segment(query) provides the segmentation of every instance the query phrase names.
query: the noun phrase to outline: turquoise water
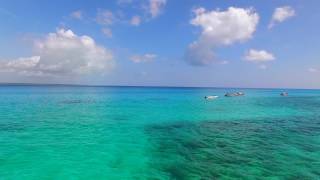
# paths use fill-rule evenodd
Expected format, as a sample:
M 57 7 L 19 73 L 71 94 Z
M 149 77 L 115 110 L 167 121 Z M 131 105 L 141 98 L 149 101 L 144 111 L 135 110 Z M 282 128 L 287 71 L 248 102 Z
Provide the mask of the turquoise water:
M 186 88 L 91 87 L 64 86 L 0 86 L 0 179 L 193 179 L 320 179 L 320 90 L 288 90 L 289 97 L 279 97 L 280 89 L 242 89 L 247 96 L 229 98 L 223 97 L 224 93 L 232 89 Z M 202 98 L 206 95 L 220 95 L 215 101 L 206 101 Z

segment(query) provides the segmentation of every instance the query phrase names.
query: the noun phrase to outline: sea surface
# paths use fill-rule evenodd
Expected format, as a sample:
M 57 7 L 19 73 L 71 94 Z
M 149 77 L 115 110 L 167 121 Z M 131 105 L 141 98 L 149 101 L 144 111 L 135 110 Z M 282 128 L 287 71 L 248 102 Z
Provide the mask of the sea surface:
M 0 90 L 0 179 L 10 180 L 21 179 L 25 180 L 34 179 L 141 179 L 270 179 L 320 179 L 320 90 L 287 90 L 289 97 L 280 97 L 281 89 L 232 89 L 210 88 L 174 88 L 110 87 L 62 86 L 23 86 L 1 85 Z M 240 90 L 247 94 L 241 97 L 224 97 L 225 92 Z M 203 98 L 207 95 L 219 95 L 218 99 L 207 101 Z

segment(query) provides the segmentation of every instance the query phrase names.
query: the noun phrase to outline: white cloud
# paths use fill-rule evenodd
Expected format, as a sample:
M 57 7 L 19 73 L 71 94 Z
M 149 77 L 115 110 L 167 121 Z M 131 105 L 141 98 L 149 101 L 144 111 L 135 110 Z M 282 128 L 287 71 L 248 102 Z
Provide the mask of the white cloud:
M 161 14 L 161 13 L 163 9 L 166 4 L 166 0 L 149 0 L 149 6 L 147 10 L 148 10 L 148 14 L 149 12 L 152 18 L 156 17 Z
M 130 60 L 134 62 L 135 63 L 149 62 L 154 60 L 157 56 L 156 54 L 146 54 L 142 55 L 134 55 L 130 57 Z
M 83 14 L 82 11 L 78 10 L 73 12 L 70 14 L 70 17 L 76 19 L 81 20 L 83 18 Z
M 237 42 L 243 42 L 251 38 L 256 29 L 256 27 L 259 21 L 259 15 L 251 8 L 244 9 L 242 8 L 229 7 L 226 11 L 215 10 L 211 11 L 207 11 L 202 7 L 194 10 L 195 17 L 189 22 L 193 25 L 201 27 L 201 34 L 198 40 L 189 45 L 186 55 L 186 61 L 193 65 L 205 65 L 209 64 L 215 60 L 215 56 L 214 49 L 220 46 L 224 46 L 233 44 Z
M 96 20 L 99 24 L 104 25 L 112 25 L 116 19 L 116 18 L 112 11 L 108 10 L 103 10 L 99 9 L 97 15 Z
M 106 37 L 111 38 L 112 38 L 113 34 L 112 35 L 112 30 L 109 28 L 104 28 L 103 27 L 102 32 Z
M 130 24 L 135 26 L 139 26 L 141 22 L 141 20 L 140 16 L 135 15 L 135 16 L 132 17 L 130 21 Z
M 266 62 L 270 61 L 275 60 L 275 58 L 273 54 L 268 52 L 264 50 L 259 50 L 251 49 L 245 54 L 244 58 L 246 61 L 255 62 Z
M 75 34 L 70 30 L 58 29 L 56 33 L 49 33 L 45 38 L 40 40 L 35 43 L 35 56 L 20 58 L 13 60 L 2 61 L 0 65 L 0 71 L 16 72 L 20 74 L 24 74 L 36 76 L 40 75 L 57 76 L 80 75 L 96 73 L 105 73 L 114 65 L 114 58 L 112 52 L 105 48 L 96 44 L 92 38 L 88 36 L 79 36 Z
M 248 9 L 229 7 L 227 11 L 211 11 L 207 12 L 204 8 L 200 8 L 195 10 L 195 18 L 191 19 L 191 24 L 195 26 L 200 26 L 202 29 L 201 40 L 205 40 L 212 44 L 217 45 L 228 45 L 238 41 L 244 41 L 250 39 L 255 30 L 259 20 L 259 15 L 252 10 L 254 9 Z
M 31 70 L 38 64 L 40 60 L 40 56 L 33 56 L 31 57 L 24 57 L 9 61 L 4 61 L 0 62 L 0 71 L 3 72 L 14 72 L 18 70 L 19 71 L 26 71 Z
M 314 68 L 309 68 L 308 71 L 312 73 L 320 72 L 318 69 Z
M 272 28 L 275 24 L 280 23 L 286 20 L 291 17 L 295 16 L 295 11 L 292 7 L 288 6 L 282 6 L 284 7 L 279 7 L 275 9 L 271 20 L 269 24 L 268 28 Z

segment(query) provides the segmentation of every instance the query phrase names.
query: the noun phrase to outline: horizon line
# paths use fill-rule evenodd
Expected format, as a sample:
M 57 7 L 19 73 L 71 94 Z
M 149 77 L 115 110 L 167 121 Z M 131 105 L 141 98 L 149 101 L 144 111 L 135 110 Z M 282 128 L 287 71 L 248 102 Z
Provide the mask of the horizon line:
M 128 87 L 135 88 L 133 87 L 150 88 L 205 88 L 227 89 L 283 89 L 302 90 L 320 90 L 319 88 L 298 88 L 278 87 L 273 87 L 275 88 L 269 87 L 227 87 L 215 86 L 217 87 L 211 86 L 176 86 L 156 85 L 113 85 L 93 84 L 86 84 L 58 83 L 16 83 L 0 82 L 0 86 L 6 86 L 4 85 L 11 86 L 69 86 L 88 87 Z

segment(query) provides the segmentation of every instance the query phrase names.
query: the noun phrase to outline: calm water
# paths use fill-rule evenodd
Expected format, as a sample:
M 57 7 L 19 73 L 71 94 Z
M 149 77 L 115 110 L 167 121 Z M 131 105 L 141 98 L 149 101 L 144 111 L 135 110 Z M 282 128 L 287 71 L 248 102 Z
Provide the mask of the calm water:
M 244 89 L 247 96 L 228 98 L 222 96 L 228 89 L 173 88 L 132 88 L 108 87 L 35 86 L 0 86 L 0 179 L 193 179 L 230 179 L 234 178 L 253 179 L 320 179 L 320 90 L 288 90 L 290 97 L 279 97 L 281 90 L 255 89 Z M 205 101 L 202 97 L 206 95 L 218 95 L 222 97 L 212 101 Z

